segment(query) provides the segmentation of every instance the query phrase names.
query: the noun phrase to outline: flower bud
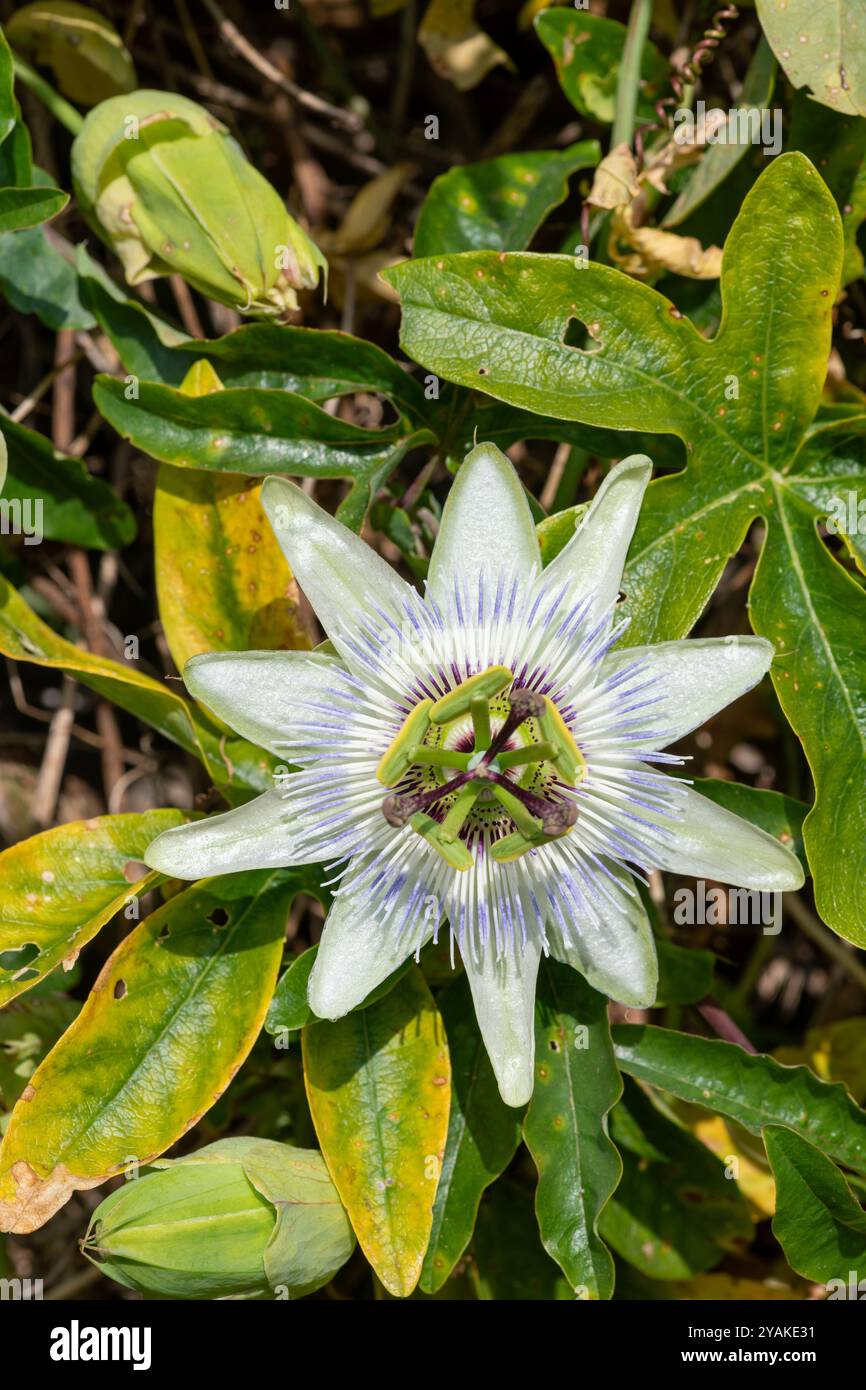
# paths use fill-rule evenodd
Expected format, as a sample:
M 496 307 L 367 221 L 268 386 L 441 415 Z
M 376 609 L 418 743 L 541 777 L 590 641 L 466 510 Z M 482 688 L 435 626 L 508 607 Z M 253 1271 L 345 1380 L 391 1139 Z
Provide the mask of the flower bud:
M 288 213 L 276 190 L 251 166 L 226 128 L 196 103 L 175 94 L 144 90 L 104 101 L 88 115 L 72 149 L 73 182 L 81 210 L 99 236 L 111 246 L 121 260 L 129 285 L 176 272 L 208 297 L 250 315 L 280 316 L 297 307 L 296 289 L 315 287 L 327 264 L 321 252 Z
M 244 1137 L 221 1140 L 179 1160 L 158 1162 L 156 1170 L 129 1181 L 106 1198 L 95 1211 L 82 1244 L 82 1251 L 110 1278 L 150 1298 L 298 1298 L 325 1285 L 353 1252 L 354 1235 L 320 1153 L 270 1141 Z

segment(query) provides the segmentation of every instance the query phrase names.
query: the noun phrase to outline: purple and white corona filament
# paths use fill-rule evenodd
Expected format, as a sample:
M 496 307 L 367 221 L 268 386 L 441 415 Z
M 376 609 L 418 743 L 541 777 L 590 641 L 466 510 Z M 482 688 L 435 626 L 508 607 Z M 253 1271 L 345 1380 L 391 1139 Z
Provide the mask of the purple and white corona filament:
M 651 647 L 619 647 L 625 626 L 615 613 L 622 571 L 651 469 L 650 460 L 636 455 L 612 469 L 569 542 L 544 570 L 528 503 L 512 466 L 494 446 L 482 443 L 467 457 L 448 498 L 423 597 L 362 542 L 289 482 L 269 478 L 262 491 L 265 508 L 292 568 L 330 638 L 330 651 L 217 653 L 192 658 L 183 673 L 190 691 L 236 730 L 297 768 L 283 784 L 235 811 L 161 834 L 145 856 L 151 866 L 179 878 L 312 862 L 327 863 L 335 894 L 309 985 L 310 1005 L 321 1018 L 340 1018 L 447 923 L 469 977 L 480 1027 L 505 1101 L 521 1106 L 532 1092 L 534 983 L 543 951 L 574 966 L 596 988 L 634 1007 L 652 1005 L 658 980 L 653 935 L 634 879 L 661 868 L 764 891 L 795 889 L 803 880 L 799 862 L 784 846 L 661 769 L 682 760 L 663 750 L 762 679 L 773 649 L 758 637 L 670 642 Z

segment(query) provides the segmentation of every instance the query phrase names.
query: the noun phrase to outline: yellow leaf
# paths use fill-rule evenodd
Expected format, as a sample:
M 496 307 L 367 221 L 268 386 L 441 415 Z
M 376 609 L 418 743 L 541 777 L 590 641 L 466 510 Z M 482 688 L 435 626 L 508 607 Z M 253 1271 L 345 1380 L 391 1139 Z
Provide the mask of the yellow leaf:
M 417 1284 L 432 1227 L 433 1205 L 448 1128 L 451 1071 L 448 1048 L 441 1016 L 420 970 L 414 966 L 382 1000 L 333 1023 L 321 1022 L 303 1029 L 303 1052 L 307 1095 L 320 1144 L 332 1177 L 365 1254 L 385 1288 L 396 1297 L 407 1297 Z
M 396 164 L 365 184 L 354 198 L 338 230 L 330 236 L 318 232 L 318 241 L 334 255 L 340 256 L 361 254 L 373 250 L 388 233 L 390 208 L 401 189 L 416 167 L 406 162 Z
M 866 1100 L 866 1018 L 854 1017 L 809 1030 L 802 1047 L 779 1047 L 773 1054 L 779 1061 L 787 1065 L 806 1064 L 824 1081 L 841 1082 L 846 1085 L 854 1101 L 861 1106 Z
M 735 1159 L 736 1166 L 734 1174 L 737 1185 L 749 1203 L 754 1220 L 763 1220 L 774 1215 L 776 1197 L 775 1184 L 771 1171 L 754 1158 L 750 1157 L 721 1116 L 708 1115 L 690 1124 L 693 1133 L 728 1166 Z
M 180 671 L 190 657 L 208 650 L 309 649 L 314 643 L 300 611 L 298 588 L 261 506 L 261 483 L 230 474 L 159 465 L 154 505 L 155 569 L 160 616 L 171 654 Z M 192 365 L 180 389 L 197 397 L 224 389 L 210 362 L 203 360 Z
M 513 70 L 513 65 L 505 52 L 485 33 L 479 28 L 474 19 L 474 0 L 432 0 L 425 14 L 418 32 L 418 38 L 434 71 L 462 91 L 475 87 L 495 66 L 502 64 Z
M 650 226 L 634 226 L 634 206 L 617 208 L 612 221 L 608 250 L 611 258 L 629 274 L 641 277 L 667 270 L 688 278 L 703 280 L 718 278 L 721 272 L 722 249 L 714 245 L 705 249 L 696 237 L 682 236 Z M 632 250 L 624 251 L 618 243 L 624 243 Z
M 623 142 L 610 151 L 596 168 L 591 190 L 585 201 L 591 205 L 606 210 L 611 210 L 630 203 L 640 192 L 635 158 L 629 146 Z

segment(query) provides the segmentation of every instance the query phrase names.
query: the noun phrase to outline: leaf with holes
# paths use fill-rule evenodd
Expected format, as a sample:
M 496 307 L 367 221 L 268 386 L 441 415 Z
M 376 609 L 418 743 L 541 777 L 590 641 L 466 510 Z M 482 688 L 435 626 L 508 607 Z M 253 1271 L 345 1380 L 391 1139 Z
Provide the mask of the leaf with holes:
M 772 676 L 786 714 L 803 742 L 817 789 L 816 805 L 805 821 L 805 841 L 821 914 L 841 935 L 866 943 L 859 886 L 866 871 L 866 800 L 858 793 L 866 733 L 866 594 L 823 544 L 815 527 L 828 508 L 826 463 L 816 453 L 829 430 L 862 489 L 866 472 L 844 445 L 862 417 L 813 427 L 826 371 L 834 299 L 840 281 L 842 228 L 833 199 L 811 162 L 795 152 L 775 159 L 753 186 L 726 241 L 722 273 L 723 320 L 716 338 L 707 341 L 661 294 L 605 265 L 578 266 L 570 257 L 477 253 L 403 263 L 385 275 L 402 296 L 402 346 L 425 367 L 461 385 L 478 387 L 513 406 L 597 426 L 679 436 L 686 448 L 688 466 L 653 483 L 647 492 L 624 580 L 631 622 L 626 641 L 636 643 L 683 637 L 700 616 L 727 563 L 759 516 L 767 522 L 767 537 L 750 599 L 753 626 L 777 646 Z M 588 346 L 571 345 L 572 322 L 585 324 Z
M 161 875 L 147 870 L 142 858 L 150 841 L 163 830 L 186 823 L 191 817 L 179 810 L 169 809 L 102 817 L 60 825 L 16 844 L 0 854 L 0 874 L 5 888 L 0 906 L 0 1006 L 31 988 L 61 963 L 70 967 L 81 948 L 124 906 L 163 880 Z
M 450 1091 L 450 1062 L 442 1019 L 420 971 L 415 967 L 381 1001 L 335 1022 L 320 1022 L 303 1029 L 303 1054 L 307 1094 L 322 1152 L 363 1251 L 386 1289 L 397 1297 L 409 1296 L 418 1281 L 432 1226 L 434 1198 L 446 1141 Z
M 296 871 L 264 871 L 203 881 L 167 901 L 124 940 L 107 962 L 79 1016 L 34 1073 L 13 1112 L 0 1153 L 0 1230 L 23 1233 L 37 1229 L 77 1191 L 94 1188 L 135 1161 L 143 1163 L 163 1153 L 215 1103 L 245 1058 L 260 1029 L 276 981 L 287 915 L 294 893 L 306 885 Z

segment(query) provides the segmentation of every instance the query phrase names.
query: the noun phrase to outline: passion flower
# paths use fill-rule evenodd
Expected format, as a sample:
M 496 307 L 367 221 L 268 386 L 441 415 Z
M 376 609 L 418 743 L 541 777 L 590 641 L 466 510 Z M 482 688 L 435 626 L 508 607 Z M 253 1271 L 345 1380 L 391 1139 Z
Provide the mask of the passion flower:
M 622 571 L 652 466 L 645 456 L 630 457 L 611 470 L 567 545 L 544 571 L 530 509 L 511 463 L 490 443 L 467 456 L 446 502 L 424 596 L 402 580 L 382 558 L 289 482 L 271 477 L 263 484 L 262 501 L 287 557 L 330 639 L 331 651 L 216 653 L 193 657 L 183 672 L 189 690 L 236 730 L 300 769 L 239 810 L 161 834 L 145 856 L 151 867 L 182 878 L 317 861 L 332 864 L 336 890 L 308 987 L 314 1013 L 334 1020 L 352 1009 L 447 922 L 469 978 L 481 1030 L 505 1101 L 520 1106 L 532 1094 L 534 986 L 542 951 L 575 967 L 595 988 L 628 1005 L 647 1007 L 656 999 L 657 967 L 652 930 L 634 880 L 656 868 L 765 891 L 796 889 L 804 878 L 797 858 L 776 840 L 660 769 L 683 760 L 663 750 L 762 679 L 772 660 L 772 645 L 755 637 L 674 641 L 648 647 L 616 647 L 627 625 L 616 614 Z

